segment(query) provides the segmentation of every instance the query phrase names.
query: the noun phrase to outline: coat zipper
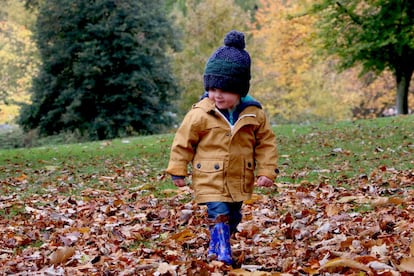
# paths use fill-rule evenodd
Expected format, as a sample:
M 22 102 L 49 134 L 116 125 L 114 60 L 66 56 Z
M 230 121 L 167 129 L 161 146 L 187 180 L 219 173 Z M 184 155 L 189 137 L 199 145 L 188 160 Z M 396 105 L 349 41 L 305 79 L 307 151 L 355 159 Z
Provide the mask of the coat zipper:
M 234 125 L 231 124 L 224 114 L 222 114 L 216 107 L 216 110 L 223 118 L 227 123 L 229 125 L 231 132 L 232 137 L 234 134 L 234 132 L 233 131 L 237 123 L 242 119 L 246 117 L 256 117 L 256 115 L 254 114 L 245 114 L 241 116 L 239 116 L 239 117 L 235 123 L 234 124 Z

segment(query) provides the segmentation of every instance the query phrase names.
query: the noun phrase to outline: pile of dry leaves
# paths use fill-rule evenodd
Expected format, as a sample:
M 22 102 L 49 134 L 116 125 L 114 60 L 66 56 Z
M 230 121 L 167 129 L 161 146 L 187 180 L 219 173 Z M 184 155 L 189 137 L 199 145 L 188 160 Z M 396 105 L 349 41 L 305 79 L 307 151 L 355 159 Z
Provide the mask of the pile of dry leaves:
M 191 201 L 191 189 L 187 187 L 176 191 L 165 191 L 166 197 L 142 196 L 139 191 L 120 189 L 113 191 L 85 189 L 81 196 L 72 197 L 60 196 L 58 188 L 47 195 L 33 195 L 30 199 L 22 200 L 18 194 L 0 196 L 0 274 L 5 275 L 222 275 L 305 275 L 333 273 L 351 275 L 409 275 L 414 273 L 414 206 L 414 171 L 390 171 L 386 182 L 374 175 L 347 179 L 346 186 L 331 186 L 325 183 L 314 184 L 304 182 L 299 185 L 279 184 L 275 195 L 263 191 L 245 203 L 243 208 L 244 218 L 232 240 L 232 247 L 237 268 L 228 267 L 219 262 L 207 262 L 206 257 L 209 236 L 204 206 L 198 206 Z M 17 180 L 3 180 L 2 185 L 11 184 L 5 182 Z

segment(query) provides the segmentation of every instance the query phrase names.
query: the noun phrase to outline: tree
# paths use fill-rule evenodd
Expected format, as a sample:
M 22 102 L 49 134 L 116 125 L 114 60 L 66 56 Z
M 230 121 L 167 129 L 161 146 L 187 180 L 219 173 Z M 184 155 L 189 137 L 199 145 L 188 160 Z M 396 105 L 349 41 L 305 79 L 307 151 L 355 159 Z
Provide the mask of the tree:
M 174 72 L 182 88 L 181 98 L 178 104 L 181 115 L 188 111 L 192 104 L 198 100 L 203 93 L 203 80 L 202 76 L 206 62 L 213 51 L 223 44 L 223 39 L 226 33 L 233 29 L 240 31 L 246 32 L 250 17 L 249 13 L 243 10 L 232 0 L 213 1 L 205 0 L 187 0 L 185 9 L 175 9 L 174 14 L 177 24 L 183 31 L 183 35 L 182 39 L 183 43 L 183 51 L 173 54 L 174 60 Z M 249 48 L 249 42 L 245 43 Z
M 325 54 L 338 56 L 341 60 L 339 68 L 346 69 L 361 63 L 363 69 L 362 73 L 373 71 L 379 73 L 387 69 L 393 72 L 396 82 L 396 106 L 399 114 L 408 114 L 408 101 L 409 87 L 414 68 L 414 23 L 414 2 L 406 0 L 377 0 L 371 1 L 349 0 L 323 0 L 313 6 L 313 11 L 319 13 L 321 19 L 317 24 L 319 36 L 322 43 Z
M 344 93 L 345 89 L 344 79 L 335 72 L 331 61 L 322 60 L 316 55 L 311 43 L 315 35 L 312 26 L 318 17 L 309 14 L 302 16 L 294 16 L 300 14 L 304 14 L 311 1 L 291 0 L 262 0 L 254 21 L 252 51 L 254 68 L 252 90 L 254 94 L 264 105 L 268 112 L 278 123 L 285 122 L 298 122 L 327 120 L 332 121 L 344 119 L 350 116 L 351 95 Z
M 0 7 L 0 122 L 11 122 L 18 115 L 19 103 L 28 101 L 28 90 L 31 84 L 31 78 L 35 75 L 38 65 L 38 59 L 36 46 L 31 38 L 32 34 L 31 30 L 34 20 L 34 16 L 25 10 L 23 4 L 19 1 L 4 1 Z
M 75 0 L 44 0 L 40 6 L 35 36 L 42 62 L 40 71 L 33 84 L 32 104 L 25 106 L 19 121 L 25 130 L 36 129 L 44 136 L 66 131 L 77 131 L 91 139 L 105 139 L 140 133 L 156 133 L 161 131 L 172 123 L 171 112 L 173 108 L 171 101 L 177 94 L 178 90 L 171 72 L 170 61 L 166 54 L 171 47 L 177 49 L 173 26 L 165 13 L 163 2 L 159 0 L 136 1 L 132 0 L 99 0 L 93 1 Z

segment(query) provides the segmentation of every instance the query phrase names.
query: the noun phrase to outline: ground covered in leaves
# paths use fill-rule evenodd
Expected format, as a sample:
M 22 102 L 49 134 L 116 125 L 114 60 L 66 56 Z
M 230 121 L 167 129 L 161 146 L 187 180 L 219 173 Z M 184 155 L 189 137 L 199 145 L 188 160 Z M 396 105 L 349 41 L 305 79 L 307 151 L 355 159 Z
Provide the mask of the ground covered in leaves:
M 58 185 L 47 194 L 34 194 L 29 198 L 23 199 L 19 193 L 0 196 L 0 275 L 281 275 L 343 274 L 350 275 L 409 275 L 414 273 L 414 189 L 414 170 L 399 171 L 383 167 L 369 174 L 344 179 L 344 183 L 334 186 L 321 180 L 317 184 L 304 181 L 298 185 L 278 183 L 273 190 L 259 190 L 251 200 L 245 202 L 243 209 L 244 218 L 231 242 L 237 268 L 228 267 L 219 262 L 205 260 L 209 236 L 204 207 L 195 205 L 191 199 L 191 189 L 165 190 L 163 198 L 141 193 L 142 189 L 118 189 L 110 192 L 104 189 L 86 189 L 79 195 L 63 196 Z M 2 180 L 0 185 L 27 186 L 24 176 Z

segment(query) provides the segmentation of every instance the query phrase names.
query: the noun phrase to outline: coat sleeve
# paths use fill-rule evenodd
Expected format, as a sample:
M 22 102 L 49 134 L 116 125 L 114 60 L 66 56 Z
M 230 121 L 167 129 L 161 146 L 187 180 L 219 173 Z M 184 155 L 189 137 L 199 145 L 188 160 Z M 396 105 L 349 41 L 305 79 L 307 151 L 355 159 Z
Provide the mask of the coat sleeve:
M 199 135 L 197 129 L 197 122 L 194 121 L 195 115 L 194 108 L 185 116 L 181 124 L 176 133 L 171 147 L 169 163 L 166 172 L 171 175 L 178 176 L 188 176 L 188 165 L 193 159 L 195 148 L 197 144 L 199 139 Z
M 259 127 L 256 132 L 256 137 L 255 158 L 257 166 L 257 176 L 265 176 L 273 180 L 275 180 L 279 171 L 277 161 L 278 163 L 278 154 L 277 149 L 276 138 L 274 133 L 271 127 L 268 119 L 265 113 L 263 111 L 261 114 L 261 123 Z

